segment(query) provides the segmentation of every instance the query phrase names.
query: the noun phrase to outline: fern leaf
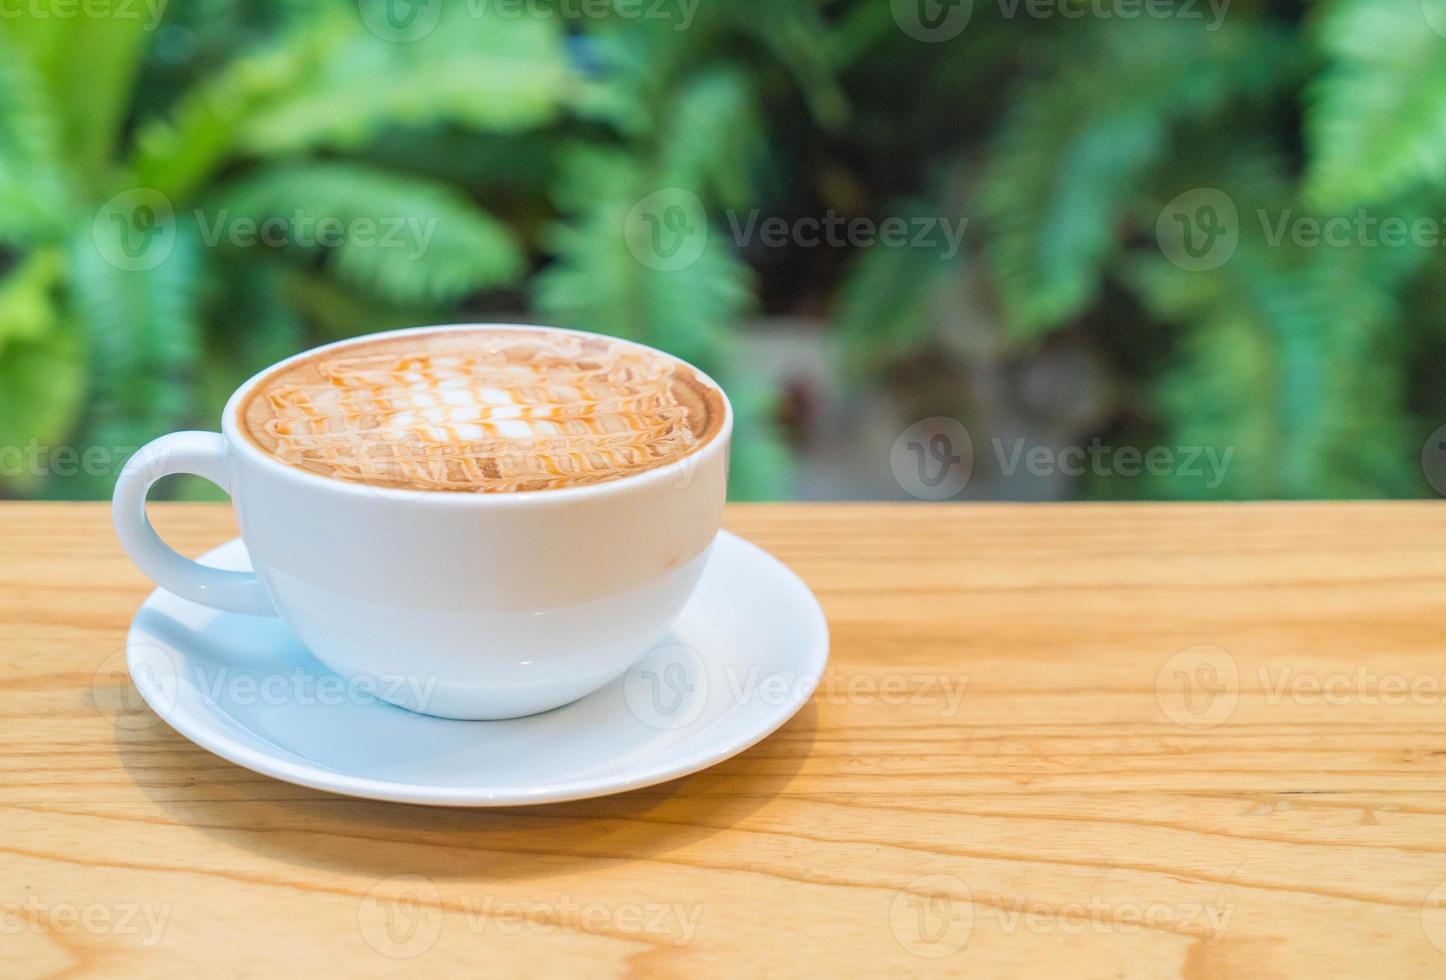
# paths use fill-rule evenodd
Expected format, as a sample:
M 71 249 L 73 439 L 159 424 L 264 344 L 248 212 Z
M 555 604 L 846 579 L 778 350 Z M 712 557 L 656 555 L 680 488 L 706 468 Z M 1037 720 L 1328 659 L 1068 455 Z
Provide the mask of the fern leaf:
M 672 84 L 689 66 L 690 38 L 713 33 L 719 15 L 717 6 L 698 5 L 697 21 L 687 33 L 675 30 L 662 21 L 623 23 L 609 18 L 588 22 L 583 33 L 574 38 L 574 56 L 587 82 L 571 105 L 583 117 L 605 123 L 624 135 L 642 138 L 651 135 L 658 127 L 657 106 L 666 100 Z
M 198 400 L 202 419 L 217 418 L 230 395 L 245 379 L 272 364 L 313 346 L 304 318 L 284 288 L 286 273 L 279 263 L 247 261 L 248 256 L 234 262 L 219 262 L 210 277 L 216 288 L 206 303 L 205 318 L 208 331 L 202 365 L 202 385 Z M 358 326 L 373 329 L 365 318 L 357 319 Z
M 826 128 L 838 127 L 847 119 L 849 108 L 844 92 L 835 75 L 831 56 L 834 50 L 829 27 L 814 4 L 808 0 L 741 0 L 728 7 L 739 28 L 762 42 L 792 74 L 803 94 L 815 119 Z
M 322 69 L 245 121 L 243 143 L 257 154 L 293 153 L 316 147 L 354 148 L 366 142 L 388 126 L 450 122 L 482 131 L 513 132 L 531 129 L 553 120 L 579 89 L 579 81 L 570 67 L 558 18 L 506 17 L 495 14 L 491 5 L 453 4 L 442 7 L 441 22 L 424 37 L 409 43 L 389 43 L 358 26 L 348 43 L 327 60 Z
M 140 128 L 129 168 L 139 186 L 151 188 L 178 201 L 186 199 L 212 175 L 226 159 L 246 148 L 243 142 L 248 121 L 313 77 L 357 32 L 341 16 L 322 16 L 284 34 L 272 47 L 240 57 L 181 99 L 168 118 L 151 120 Z
M 700 73 L 685 82 L 667 109 L 658 161 L 659 184 L 694 189 L 728 207 L 742 207 L 753 199 L 753 171 L 764 152 L 762 126 L 748 74 L 736 68 L 719 68 Z
M 1097 295 L 1101 271 L 1116 247 L 1120 218 L 1146 176 L 1168 150 L 1171 128 L 1183 120 L 1207 117 L 1231 102 L 1271 89 L 1295 69 L 1278 35 L 1252 26 L 1231 32 L 1203 33 L 1191 22 L 1121 21 L 1092 26 L 1088 42 L 1071 48 L 1072 57 L 1055 72 L 1024 89 L 1005 121 L 981 189 L 983 215 L 990 230 L 988 253 L 1008 323 L 1021 338 L 1033 337 L 1079 314 Z
M 838 66 L 850 66 L 862 59 L 865 54 L 876 50 L 886 42 L 909 42 L 913 40 L 902 33 L 890 7 L 879 3 L 860 3 L 844 9 L 840 14 L 837 25 L 833 28 L 827 47 L 831 64 Z
M 27 10 L 15 9 L 5 14 L 6 29 L 44 83 L 46 102 L 54 112 L 55 126 L 66 168 L 91 187 L 103 183 L 127 121 L 133 88 L 147 44 L 154 36 L 161 7 L 151 11 L 141 3 L 130 9 L 130 16 L 96 16 L 91 10 L 47 11 L 44 5 L 30 4 Z
M 57 130 L 44 93 L 43 81 L 18 45 L 0 28 L 0 241 L 22 243 L 35 238 L 49 238 L 59 233 L 70 208 Z
M 735 365 L 717 373 L 715 377 L 727 392 L 734 414 L 734 433 L 730 449 L 728 497 L 734 501 L 766 501 L 792 498 L 792 454 L 784 442 L 777 423 L 777 394 L 749 375 L 742 366 Z
M 13 493 L 32 494 L 41 487 L 50 456 L 40 453 L 55 449 L 73 427 L 85 391 L 84 360 L 78 331 L 63 318 L 58 302 L 58 287 L 64 272 L 64 254 L 57 246 L 34 251 L 0 283 L 0 446 L 21 454 L 19 459 L 7 459 L 0 469 L 0 482 Z
M 39 335 L 9 342 L 0 354 L 0 445 L 22 455 L 0 467 L 0 485 L 17 494 L 30 495 L 40 490 L 51 470 L 80 465 L 81 460 L 67 460 L 57 457 L 81 410 L 86 387 L 83 339 L 71 323 L 55 323 Z
M 1446 3 L 1434 0 L 1335 0 L 1324 9 L 1317 33 L 1329 66 L 1309 91 L 1306 131 L 1310 157 L 1307 181 L 1308 197 L 1319 206 L 1335 208 L 1381 201 L 1429 180 L 1439 185 L 1446 170 L 1446 35 Z
M 0 281 L 0 354 L 11 341 L 35 340 L 61 325 L 58 290 L 65 270 L 64 253 L 57 245 L 33 250 Z
M 372 296 L 312 270 L 286 268 L 282 284 L 286 301 L 295 307 L 311 330 L 324 342 L 351 338 L 360 334 L 413 327 L 420 323 L 435 321 L 437 312 L 434 307 L 395 306 L 387 303 L 380 303 Z
M 97 446 L 119 457 L 156 437 L 188 423 L 192 418 L 200 340 L 196 316 L 198 244 L 189 234 L 179 234 L 167 259 L 148 271 L 130 271 L 108 261 L 104 256 L 122 253 L 119 241 L 107 241 L 103 236 L 122 234 L 108 224 L 98 224 L 70 249 L 71 289 L 90 353 L 91 398 L 81 437 L 88 446 Z M 82 473 L 56 489 L 60 495 L 85 497 L 107 495 L 114 474 Z
M 351 164 L 317 163 L 269 167 L 220 191 L 201 218 L 203 237 L 224 244 L 235 236 L 238 219 L 268 223 L 270 240 L 308 254 L 324 253 L 327 266 L 340 279 L 395 304 L 448 302 L 472 291 L 513 281 L 522 273 L 522 256 L 507 227 L 475 207 L 465 196 L 443 185 Z
M 853 261 L 838 294 L 837 335 L 848 371 L 856 376 L 921 345 L 938 321 L 933 301 L 940 284 L 958 272 L 960 257 L 932 249 L 876 246 L 860 253 Z M 930 208 L 922 202 L 903 201 L 890 210 L 893 215 L 926 215 Z
M 647 267 L 629 248 L 624 234 L 631 201 L 602 201 L 579 219 L 553 229 L 547 241 L 556 259 L 534 282 L 538 307 L 563 324 L 619 335 L 658 346 L 704 367 L 720 363 L 728 333 L 744 315 L 751 302 L 750 275 L 714 229 L 700 257 L 686 268 L 663 271 Z
M 716 228 L 709 231 L 694 260 L 676 268 L 657 268 L 642 259 L 628 236 L 630 214 L 652 189 L 640 184 L 639 175 L 649 170 L 645 163 L 622 151 L 585 147 L 569 152 L 558 200 L 578 209 L 569 220 L 554 227 L 545 240 L 555 259 L 534 281 L 534 303 L 550 321 L 642 341 L 673 353 L 709 371 L 734 398 L 736 448 L 730 471 L 730 487 L 736 499 L 774 498 L 786 493 L 787 456 L 778 437 L 769 394 L 737 367 L 728 339 L 752 307 L 751 275 Z
M 1267 247 L 1247 237 L 1232 261 L 1212 272 L 1185 272 L 1156 257 L 1137 264 L 1128 276 L 1154 315 L 1188 326 L 1179 357 L 1156 385 L 1156 404 L 1173 445 L 1212 448 L 1218 456 L 1232 453 L 1223 483 L 1212 487 L 1208 472 L 1196 477 L 1179 474 L 1147 485 L 1146 495 L 1248 498 L 1299 498 L 1410 495 L 1419 481 L 1404 411 L 1405 371 L 1394 320 L 1399 314 L 1392 296 L 1408 265 L 1385 249 Z

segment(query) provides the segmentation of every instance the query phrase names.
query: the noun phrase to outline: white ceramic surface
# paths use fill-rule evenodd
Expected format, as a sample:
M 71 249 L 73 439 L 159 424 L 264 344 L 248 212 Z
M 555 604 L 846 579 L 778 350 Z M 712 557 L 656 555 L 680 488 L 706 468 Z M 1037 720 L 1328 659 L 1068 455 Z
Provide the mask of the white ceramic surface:
M 159 585 L 189 600 L 232 612 L 281 616 L 318 658 L 347 678 L 377 678 L 404 672 L 426 678 L 426 688 L 377 685 L 383 696 L 412 709 L 447 718 L 490 719 L 524 716 L 566 704 L 620 676 L 660 638 L 694 590 L 720 524 L 726 489 L 731 407 L 713 440 L 676 463 L 610 482 L 566 489 L 492 494 L 396 490 L 331 480 L 282 463 L 258 449 L 239 430 L 236 413 L 250 391 L 273 367 L 251 379 L 232 396 L 223 413 L 221 433 L 179 432 L 155 440 L 132 457 L 117 482 L 113 508 L 117 533 L 130 558 Z M 173 551 L 154 533 L 145 516 L 145 494 L 154 481 L 170 473 L 198 474 L 230 492 L 256 574 L 205 569 Z M 486 324 L 420 328 L 354 338 L 331 348 L 390 336 L 482 327 L 543 328 Z
M 805 703 L 822 675 L 828 652 L 827 626 L 814 595 L 785 565 L 755 546 L 725 531 L 719 535 L 698 588 L 663 641 L 622 677 L 579 701 L 546 713 L 507 721 L 457 721 L 419 715 L 377 700 L 367 685 L 345 680 L 317 662 L 281 620 L 216 611 L 158 589 L 150 595 L 131 626 L 126 654 L 134 683 L 155 713 L 190 740 L 239 765 L 290 782 L 352 796 L 432 805 L 504 806 L 580 799 L 647 786 L 698 771 L 742 751 L 772 733 Z M 226 570 L 248 568 L 245 548 L 238 539 L 201 559 Z

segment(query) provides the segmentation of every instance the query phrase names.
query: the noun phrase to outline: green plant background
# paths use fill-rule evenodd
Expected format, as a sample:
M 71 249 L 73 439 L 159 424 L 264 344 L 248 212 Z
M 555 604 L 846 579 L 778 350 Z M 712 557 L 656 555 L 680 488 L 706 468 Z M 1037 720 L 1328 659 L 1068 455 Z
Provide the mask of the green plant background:
M 1070 496 L 1191 498 L 1418 496 L 1429 493 L 1420 448 L 1446 414 L 1440 381 L 1446 270 L 1436 247 L 1358 242 L 1327 246 L 1272 241 L 1252 215 L 1442 218 L 1446 213 L 1446 36 L 1446 11 L 1421 0 L 1328 0 L 1309 6 L 1236 0 L 1219 23 L 1199 0 L 1128 18 L 1062 0 L 1041 17 L 1005 0 L 974 0 L 966 29 L 936 44 L 910 37 L 883 0 L 745 0 L 616 4 L 604 17 L 596 5 L 446 3 L 435 31 L 402 44 L 367 29 L 385 0 L 189 0 L 167 4 L 163 19 L 37 15 L 0 18 L 0 447 L 99 447 L 119 455 L 177 427 L 213 428 L 226 394 L 261 366 L 316 343 L 393 326 L 483 318 L 506 311 L 641 339 L 695 361 L 724 382 L 738 410 L 732 493 L 739 500 L 789 497 L 805 445 L 784 395 L 742 344 L 744 326 L 763 318 L 817 318 L 844 391 L 885 391 L 904 420 L 947 414 L 988 432 L 999 378 L 1030 378 L 1056 394 L 1028 402 L 1052 431 L 1118 444 L 1232 447 L 1235 463 L 1218 487 L 1187 477 L 1084 477 L 1063 489 Z M 686 188 L 700 196 L 719 231 L 727 214 L 969 217 L 964 249 L 956 256 L 928 248 L 763 249 L 714 233 L 699 260 L 677 271 L 639 263 L 623 233 L 630 210 L 658 188 Z M 263 217 L 293 214 L 436 218 L 436 234 L 422 256 L 380 248 L 207 245 L 197 214 Z M 1241 213 L 1238 249 L 1218 269 L 1180 269 L 1155 239 L 1166 202 L 1197 187 L 1222 190 Z M 157 267 L 132 271 L 105 260 L 127 229 L 107 220 L 106 202 L 140 187 L 174 205 L 173 249 Z M 115 472 L 51 473 L 8 466 L 0 476 L 0 496 L 106 497 Z M 173 492 L 205 496 L 199 481 Z

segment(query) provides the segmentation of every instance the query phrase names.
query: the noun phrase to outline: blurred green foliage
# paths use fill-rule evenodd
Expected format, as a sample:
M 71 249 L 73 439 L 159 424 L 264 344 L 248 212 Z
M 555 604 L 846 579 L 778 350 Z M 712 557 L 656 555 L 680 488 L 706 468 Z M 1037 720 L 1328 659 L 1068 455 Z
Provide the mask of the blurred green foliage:
M 899 0 L 746 0 L 617 4 L 610 14 L 578 16 L 578 3 L 448 1 L 421 37 L 401 37 L 395 0 L 194 0 L 166 5 L 164 20 L 27 16 L 0 18 L 0 446 L 97 447 L 119 456 L 165 431 L 212 426 L 227 393 L 265 364 L 318 342 L 385 328 L 529 308 L 541 319 L 642 339 L 701 364 L 728 387 L 738 412 L 732 493 L 746 499 L 787 495 L 790 456 L 778 422 L 778 395 L 737 355 L 737 327 L 757 313 L 825 315 L 850 378 L 907 389 L 919 366 L 960 361 L 945 394 L 916 398 L 917 409 L 970 417 L 984 396 L 962 381 L 978 351 L 1026 362 L 1065 339 L 1104 362 L 1117 399 L 1097 435 L 1128 442 L 1235 447 L 1236 462 L 1219 488 L 1176 477 L 1096 480 L 1082 489 L 1099 496 L 1269 497 L 1419 495 L 1421 441 L 1446 409 L 1431 366 L 1439 356 L 1446 267 L 1428 246 L 1310 245 L 1267 233 L 1277 219 L 1446 216 L 1446 36 L 1446 12 L 1420 0 L 1325 0 L 1311 9 L 1238 1 L 1220 18 L 1193 0 L 1166 16 L 1107 17 L 1062 0 L 1044 17 L 1006 0 L 973 0 L 966 29 L 932 44 L 901 28 Z M 697 261 L 669 270 L 639 261 L 625 230 L 640 201 L 668 187 L 696 193 L 719 232 L 739 212 L 971 218 L 962 256 L 917 248 L 858 248 L 824 256 L 711 236 Z M 216 230 L 289 215 L 405 218 L 431 229 L 424 249 L 380 249 L 353 241 L 240 243 Z M 1172 201 L 1205 187 L 1222 193 L 1238 212 L 1238 246 L 1223 265 L 1183 268 L 1158 239 Z M 0 494 L 105 497 L 115 465 L 62 474 L 6 467 Z
M 977 3 L 960 43 L 976 57 L 968 64 L 894 62 L 893 85 L 959 109 L 981 138 L 939 142 L 933 112 L 910 113 L 897 139 L 929 148 L 938 183 L 933 213 L 978 213 L 970 268 L 982 270 L 986 301 L 997 313 L 996 347 L 1023 359 L 1055 342 L 1074 343 L 1105 363 L 1118 398 L 1099 435 L 1122 444 L 1229 448 L 1235 455 L 1225 480 L 1216 487 L 1189 476 L 1086 477 L 1083 492 L 1103 497 L 1264 498 L 1415 496 L 1430 492 L 1422 472 L 1422 441 L 1446 416 L 1437 369 L 1442 345 L 1440 232 L 1446 220 L 1446 4 L 1423 0 L 1327 0 L 1310 8 L 1233 2 L 1215 28 L 1213 7 L 1179 3 L 1161 17 L 1007 18 L 1004 4 Z M 937 337 L 957 277 L 927 285 L 917 270 L 888 271 L 901 257 L 874 250 L 851 269 L 840 321 L 851 326 L 860 359 L 891 352 L 900 337 Z M 1234 206 L 1229 259 L 1196 263 L 1169 244 L 1165 224 L 1217 203 Z M 1385 220 L 1428 223 L 1417 243 L 1379 234 Z M 1003 93 L 979 110 L 977 90 Z
M 739 435 L 733 487 L 740 496 L 781 495 L 787 459 L 773 431 L 769 393 L 731 372 L 727 346 L 752 301 L 746 266 L 723 247 L 678 274 L 651 270 L 632 257 L 621 235 L 622 217 L 653 186 L 708 186 L 738 202 L 751 194 L 751 170 L 764 145 L 754 103 L 760 79 L 745 54 L 724 56 L 729 44 L 764 29 L 747 11 L 707 10 L 684 32 L 658 22 L 595 20 L 579 26 L 547 12 L 509 16 L 483 4 L 452 2 L 426 36 L 405 44 L 387 35 L 384 4 L 207 2 L 171 5 L 158 28 L 140 20 L 35 17 L 0 20 L 0 437 L 0 445 L 98 447 L 118 458 L 167 429 L 213 424 L 227 392 L 264 365 L 316 342 L 403 324 L 447 321 L 489 291 L 525 288 L 528 269 L 549 263 L 530 291 L 548 319 L 650 341 L 715 371 L 735 396 Z M 398 250 L 289 234 L 274 247 L 231 235 L 240 221 L 290 216 L 407 219 L 429 228 L 424 249 Z M 5 490 L 23 495 L 104 496 L 115 466 L 61 475 L 6 471 Z M 502 292 L 497 302 L 521 308 L 524 297 Z

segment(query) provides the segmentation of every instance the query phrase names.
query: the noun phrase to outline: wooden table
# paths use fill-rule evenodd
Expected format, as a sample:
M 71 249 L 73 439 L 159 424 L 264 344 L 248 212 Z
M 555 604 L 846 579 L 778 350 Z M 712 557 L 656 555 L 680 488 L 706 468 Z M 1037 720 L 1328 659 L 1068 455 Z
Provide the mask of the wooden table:
M 354 800 L 288 785 L 228 764 L 191 744 L 136 706 L 121 660 L 127 623 L 150 586 L 119 552 L 102 505 L 0 505 L 0 668 L 4 694 L 0 812 L 0 974 L 419 974 L 451 971 L 712 976 L 917 974 L 935 969 L 974 976 L 1442 976 L 1446 967 L 1446 513 L 1437 503 L 1202 506 L 734 506 L 727 525 L 782 557 L 818 592 L 833 630 L 832 662 L 814 701 L 778 733 L 736 759 L 680 781 L 607 799 L 508 811 L 443 810 Z M 194 554 L 234 533 L 227 507 L 163 504 L 152 515 L 167 538 Z

